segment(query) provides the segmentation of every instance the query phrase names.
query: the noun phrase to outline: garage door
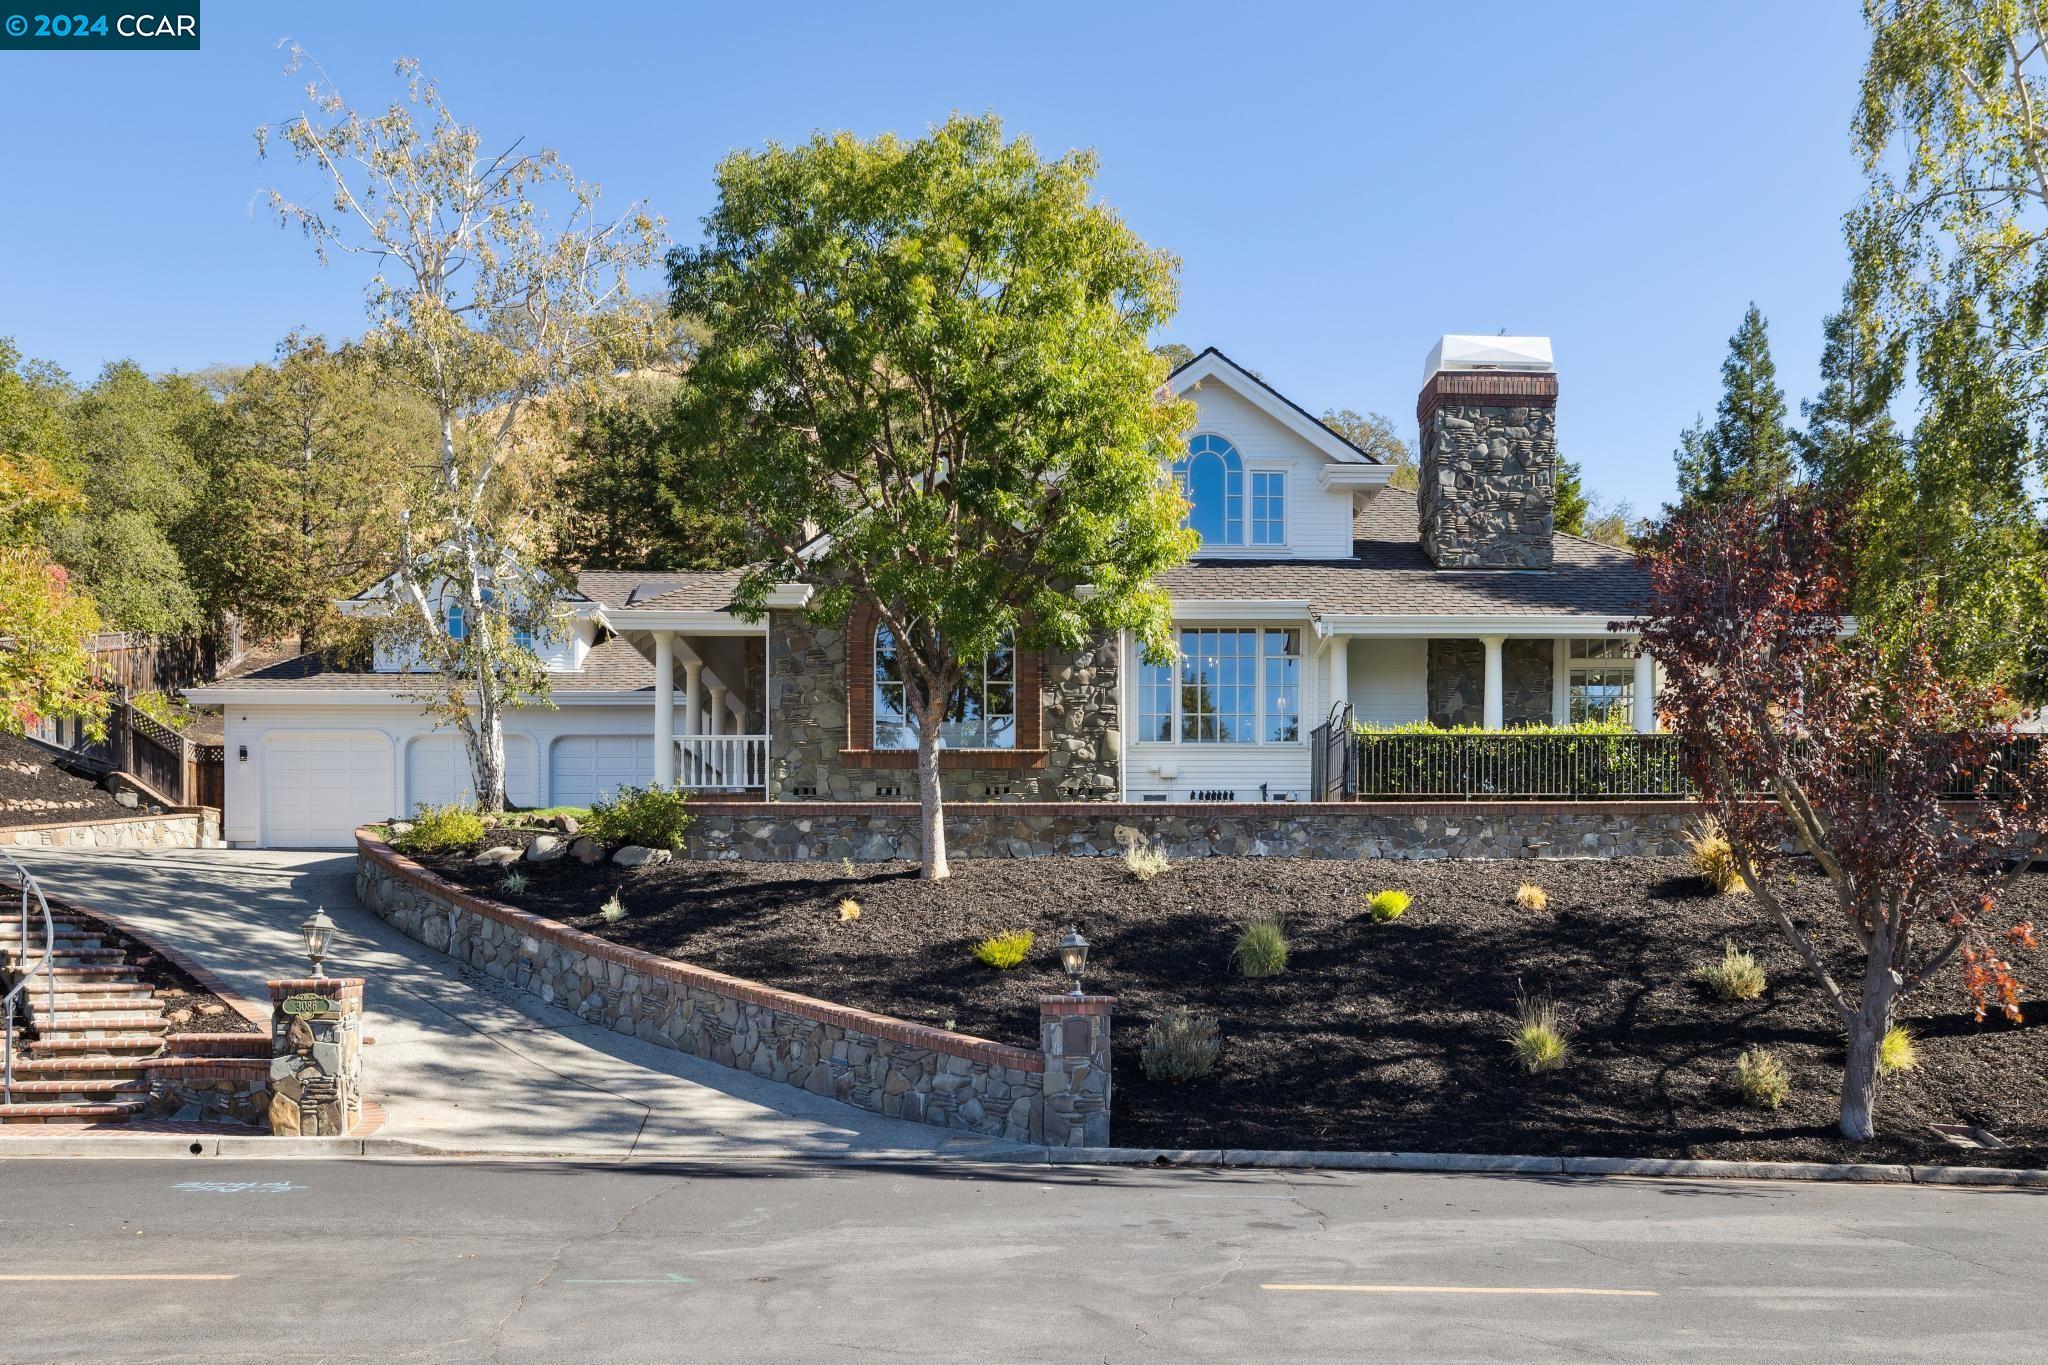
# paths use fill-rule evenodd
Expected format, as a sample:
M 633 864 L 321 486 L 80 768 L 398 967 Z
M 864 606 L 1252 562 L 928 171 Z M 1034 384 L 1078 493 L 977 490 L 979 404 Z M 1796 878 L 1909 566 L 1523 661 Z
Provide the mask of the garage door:
M 457 735 L 429 735 L 416 738 L 407 746 L 406 764 L 407 776 L 406 787 L 408 810 L 415 812 L 422 806 L 440 806 L 474 799 L 474 788 L 466 747 Z M 536 775 L 533 741 L 527 735 L 506 734 L 505 738 L 507 799 L 512 805 L 531 806 L 537 804 Z
M 653 780 L 653 743 L 651 737 L 603 736 L 559 738 L 550 752 L 549 797 L 550 805 L 585 805 L 610 796 L 621 786 L 650 786 Z
M 333 732 L 268 737 L 263 744 L 263 842 L 266 846 L 291 848 L 350 847 L 356 826 L 389 817 L 393 798 L 391 743 L 380 734 Z

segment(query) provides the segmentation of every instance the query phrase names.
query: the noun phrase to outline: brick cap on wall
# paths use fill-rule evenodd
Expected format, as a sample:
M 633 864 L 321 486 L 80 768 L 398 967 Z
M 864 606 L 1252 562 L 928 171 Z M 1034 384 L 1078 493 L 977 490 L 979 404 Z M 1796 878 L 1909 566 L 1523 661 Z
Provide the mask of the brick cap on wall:
M 1077 997 L 1070 995 L 1045 995 L 1040 997 L 1040 1008 L 1042 1016 L 1107 1015 L 1114 1013 L 1116 997 L 1107 995 L 1085 995 Z
M 899 1019 L 806 996 L 616 944 L 541 916 L 472 894 L 443 879 L 393 849 L 364 827 L 356 832 L 358 856 L 369 858 L 390 874 L 461 909 L 511 926 L 530 936 L 645 974 L 821 1023 L 849 1029 L 939 1053 L 1022 1071 L 1043 1073 L 1046 1065 L 1043 1053 Z
M 1112 816 L 1132 819 L 1170 815 L 1358 816 L 1481 815 L 1525 813 L 1574 814 L 1687 814 L 1705 809 L 1697 801 L 1687 798 L 1654 800 L 1469 800 L 1209 803 L 1088 801 L 1049 802 L 948 800 L 943 805 L 948 817 L 994 814 L 1009 817 L 1036 816 Z M 687 808 L 693 815 L 756 819 L 784 819 L 829 816 L 912 816 L 920 809 L 916 801 L 786 801 L 692 799 Z
M 272 1002 L 281 1001 L 289 995 L 304 992 L 318 992 L 356 999 L 361 997 L 366 979 L 362 977 L 310 977 L 266 981 Z

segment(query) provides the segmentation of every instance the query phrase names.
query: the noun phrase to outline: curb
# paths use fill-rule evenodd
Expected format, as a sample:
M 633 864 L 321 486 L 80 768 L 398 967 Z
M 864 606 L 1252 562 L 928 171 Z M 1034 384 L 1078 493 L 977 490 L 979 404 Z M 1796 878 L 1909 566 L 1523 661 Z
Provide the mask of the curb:
M 775 1164 L 1111 1167 L 1166 1169 L 1274 1169 L 1612 1178 L 1739 1180 L 2048 1189 L 2048 1170 L 1887 1164 L 1769 1162 L 1431 1153 L 1204 1149 L 1015 1147 L 984 1152 L 891 1151 L 725 1155 L 714 1153 L 472 1147 L 386 1137 L 283 1138 L 237 1134 L 0 1136 L 0 1159 L 222 1159 L 420 1159 L 511 1162 L 572 1161 L 635 1166 L 666 1164 Z

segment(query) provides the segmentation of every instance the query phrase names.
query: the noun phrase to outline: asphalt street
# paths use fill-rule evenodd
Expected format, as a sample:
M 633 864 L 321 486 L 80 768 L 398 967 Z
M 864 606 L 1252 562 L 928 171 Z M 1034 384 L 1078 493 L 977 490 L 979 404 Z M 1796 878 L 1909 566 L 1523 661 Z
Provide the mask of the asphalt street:
M 2048 1355 L 2048 1191 L 1280 1171 L 1167 1171 L 932 1162 L 868 1167 L 787 1162 L 646 1165 L 100 1159 L 0 1162 L 0 1357 L 10 1361 L 1340 1361 L 2022 1361 Z

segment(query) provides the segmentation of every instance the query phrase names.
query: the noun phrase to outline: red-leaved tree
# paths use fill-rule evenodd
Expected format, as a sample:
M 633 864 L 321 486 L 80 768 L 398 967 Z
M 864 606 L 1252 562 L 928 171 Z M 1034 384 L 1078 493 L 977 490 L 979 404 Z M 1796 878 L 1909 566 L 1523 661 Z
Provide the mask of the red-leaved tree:
M 1648 614 L 1633 624 L 1664 671 L 1663 713 L 1683 742 L 1692 778 L 1722 823 L 1754 898 L 1794 945 L 1831 1003 L 1848 1041 L 1838 1120 L 1844 1136 L 1861 1140 L 1872 1135 L 1880 1043 L 1900 1004 L 1955 961 L 1980 1017 L 1993 1008 L 2017 1020 L 2020 996 L 2006 953 L 2034 946 L 2032 926 L 2000 915 L 1999 903 L 2048 836 L 2048 760 L 2033 760 L 1997 716 L 2002 698 L 1995 690 L 1943 675 L 1910 630 L 1884 648 L 1855 634 L 1846 617 L 1849 522 L 1834 507 L 1802 494 L 1681 511 L 1651 558 Z M 1815 927 L 1796 923 L 1780 894 L 1804 854 L 1831 882 L 1838 915 Z

